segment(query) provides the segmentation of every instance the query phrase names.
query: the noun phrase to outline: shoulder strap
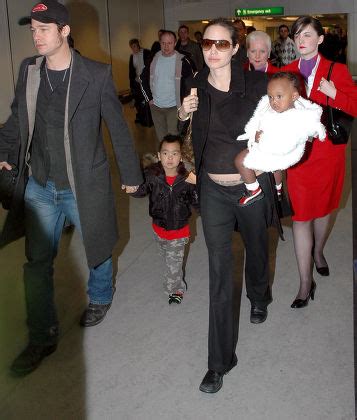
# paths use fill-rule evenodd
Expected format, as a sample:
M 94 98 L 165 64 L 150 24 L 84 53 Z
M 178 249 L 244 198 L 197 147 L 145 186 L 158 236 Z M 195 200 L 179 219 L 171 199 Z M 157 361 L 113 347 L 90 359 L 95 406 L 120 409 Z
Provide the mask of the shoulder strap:
M 328 73 L 326 80 L 329 81 L 330 81 L 331 76 L 332 72 L 335 62 L 331 62 Z M 327 107 L 328 105 L 329 97 L 326 94 L 327 98 Z
M 327 77 L 327 79 L 325 80 L 330 81 L 331 76 L 332 72 L 335 62 L 331 62 L 329 70 Z

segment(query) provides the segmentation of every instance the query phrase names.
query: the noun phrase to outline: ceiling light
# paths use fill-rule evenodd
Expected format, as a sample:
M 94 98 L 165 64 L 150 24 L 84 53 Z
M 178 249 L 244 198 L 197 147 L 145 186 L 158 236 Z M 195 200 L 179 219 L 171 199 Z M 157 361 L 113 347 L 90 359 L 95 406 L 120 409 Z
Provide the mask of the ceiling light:
M 298 17 L 290 16 L 286 16 L 288 17 L 282 17 L 283 20 L 292 21 L 294 21 L 298 19 Z

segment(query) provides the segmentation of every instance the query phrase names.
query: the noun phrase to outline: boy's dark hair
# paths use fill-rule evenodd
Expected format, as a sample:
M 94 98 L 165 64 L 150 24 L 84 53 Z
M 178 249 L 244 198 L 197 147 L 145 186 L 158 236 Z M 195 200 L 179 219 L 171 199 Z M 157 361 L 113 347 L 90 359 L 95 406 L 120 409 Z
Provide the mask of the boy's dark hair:
M 286 24 L 282 24 L 278 27 L 278 31 L 279 33 L 281 29 L 284 28 L 285 28 L 290 32 L 289 28 Z
M 172 35 L 174 38 L 176 42 L 176 38 L 177 39 L 175 32 L 174 32 L 170 30 L 163 30 L 163 31 L 160 36 L 160 42 L 162 37 L 162 36 L 168 34 Z
M 282 79 L 288 80 L 299 93 L 300 89 L 300 81 L 297 75 L 293 73 L 289 72 L 280 72 L 273 74 L 270 79 L 270 81 Z
M 246 28 L 246 24 L 245 24 L 244 20 L 243 20 L 239 18 L 237 20 L 236 18 L 233 22 L 233 24 L 240 23 L 241 23 L 244 29 Z
M 189 33 L 189 29 L 187 25 L 183 24 L 178 28 L 178 31 L 180 31 L 180 29 L 186 29 Z
M 140 44 L 138 39 L 134 38 L 132 39 L 130 39 L 129 44 L 130 48 L 132 45 L 138 45 L 140 48 Z
M 182 146 L 182 140 L 181 136 L 177 135 L 167 134 L 169 135 L 164 136 L 164 138 L 160 141 L 159 146 L 159 152 L 161 152 L 163 144 L 164 143 L 173 143 L 178 142 L 180 146 L 180 150 Z

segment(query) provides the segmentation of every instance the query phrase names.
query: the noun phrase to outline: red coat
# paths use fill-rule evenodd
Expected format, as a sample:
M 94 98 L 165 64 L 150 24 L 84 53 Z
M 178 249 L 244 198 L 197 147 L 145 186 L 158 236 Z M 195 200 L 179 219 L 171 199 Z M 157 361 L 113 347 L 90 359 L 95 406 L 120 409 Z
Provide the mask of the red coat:
M 270 76 L 275 73 L 279 72 L 281 70 L 273 65 L 272 65 L 270 61 L 268 61 L 268 65 L 266 70 L 265 73 L 267 73 L 268 76 Z M 249 62 L 247 61 L 248 62 L 244 63 L 244 66 L 243 66 L 245 70 L 251 70 Z
M 308 143 L 304 156 L 298 164 L 287 170 L 287 184 L 293 212 L 293 221 L 306 221 L 325 216 L 338 208 L 344 182 L 345 166 L 345 151 L 346 145 L 334 145 L 327 137 L 324 142 L 315 139 L 312 143 Z M 333 108 L 338 108 L 351 115 L 357 116 L 357 88 L 345 64 L 336 63 L 331 76 L 337 90 L 335 100 L 329 99 L 329 103 Z M 327 78 L 331 61 L 321 56 L 315 76 L 312 88 L 308 99 L 323 106 L 326 105 L 327 96 L 318 90 L 319 84 L 322 77 Z M 299 74 L 299 59 L 280 69 Z

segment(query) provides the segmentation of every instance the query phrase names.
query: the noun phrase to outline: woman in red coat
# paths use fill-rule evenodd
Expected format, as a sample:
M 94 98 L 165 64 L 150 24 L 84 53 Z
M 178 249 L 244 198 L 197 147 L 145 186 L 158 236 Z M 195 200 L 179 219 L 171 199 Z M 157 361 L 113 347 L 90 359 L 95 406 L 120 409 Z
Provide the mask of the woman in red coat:
M 329 276 L 329 268 L 323 253 L 329 230 L 330 215 L 333 210 L 338 208 L 344 182 L 345 166 L 345 151 L 346 145 L 334 145 L 328 137 L 324 142 L 316 141 L 309 143 L 304 156 L 300 163 L 287 170 L 287 184 L 293 212 L 293 234 L 295 250 L 300 277 L 300 286 L 299 291 L 291 307 L 300 308 L 308 304 L 310 296 L 313 300 L 316 286 L 312 276 L 312 257 L 318 273 L 323 276 Z M 331 107 L 340 109 L 353 116 L 357 116 L 357 89 L 346 66 L 337 62 L 334 66 L 330 81 L 326 80 L 331 62 L 318 53 L 318 46 L 323 42 L 324 32 L 321 24 L 318 20 L 308 16 L 304 16 L 296 20 L 292 27 L 292 34 L 301 58 L 284 67 L 283 70 L 300 74 L 305 81 L 307 98 L 316 103 L 325 106 L 328 98 Z

